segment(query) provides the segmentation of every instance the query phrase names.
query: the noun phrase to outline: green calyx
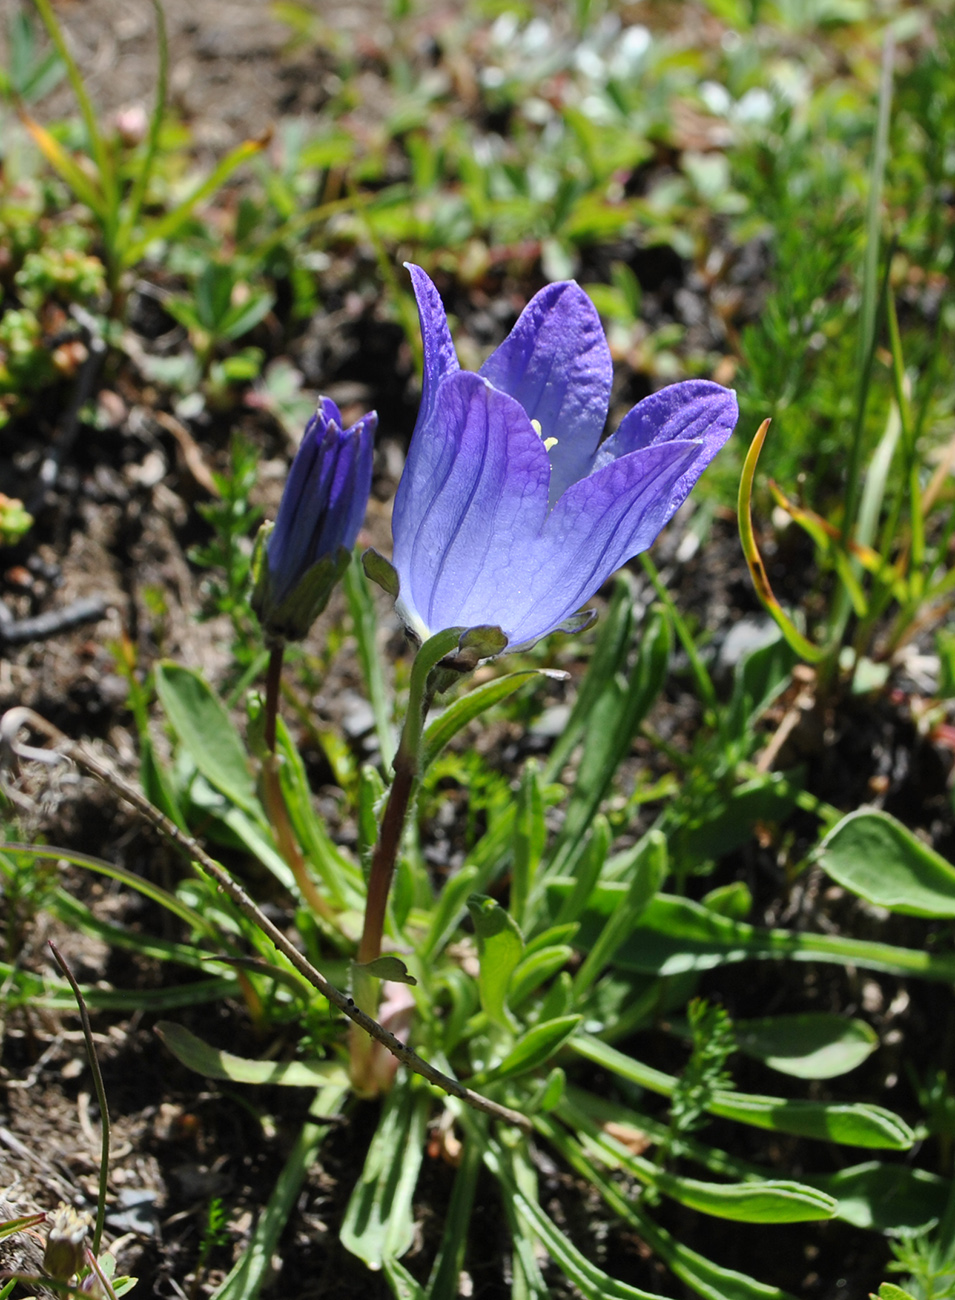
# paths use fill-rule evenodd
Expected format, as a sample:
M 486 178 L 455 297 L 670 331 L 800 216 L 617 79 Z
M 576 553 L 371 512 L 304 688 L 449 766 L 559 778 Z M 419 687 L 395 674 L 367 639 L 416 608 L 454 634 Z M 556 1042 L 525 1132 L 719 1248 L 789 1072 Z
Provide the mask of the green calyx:
M 251 605 L 262 626 L 266 639 L 272 643 L 301 640 L 307 636 L 314 622 L 326 607 L 332 591 L 345 573 L 351 558 L 351 551 L 345 547 L 321 558 L 307 569 L 287 596 L 280 601 L 276 601 L 266 553 L 266 546 L 273 524 L 264 524 L 256 539 L 252 565 L 253 585 Z

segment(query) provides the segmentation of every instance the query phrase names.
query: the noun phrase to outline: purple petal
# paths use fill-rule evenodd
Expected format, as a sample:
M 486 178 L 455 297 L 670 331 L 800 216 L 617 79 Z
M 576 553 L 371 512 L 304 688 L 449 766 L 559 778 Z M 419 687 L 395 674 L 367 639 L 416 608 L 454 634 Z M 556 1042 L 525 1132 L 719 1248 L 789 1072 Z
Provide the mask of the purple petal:
M 268 566 L 275 588 L 276 603 L 281 603 L 313 563 L 343 546 L 352 548 L 364 515 L 371 483 L 373 433 L 378 421 L 375 413 L 369 413 L 353 427 L 343 432 L 341 412 L 332 399 L 321 397 L 316 412 L 308 424 L 290 469 L 274 527 L 267 545 Z
M 277 585 L 277 602 L 282 601 L 316 557 L 312 541 L 325 525 L 331 487 L 337 462 L 337 427 L 324 425 L 320 412 L 308 425 L 291 467 L 267 550 L 269 568 Z
M 366 510 L 371 481 L 373 450 L 373 434 L 377 424 L 377 415 L 373 412 L 368 414 L 348 430 L 338 435 L 337 458 L 329 491 L 328 507 L 323 525 L 314 545 L 313 555 L 333 554 L 341 545 L 350 550 L 354 544 Z
M 435 286 L 423 269 L 412 263 L 404 263 L 410 273 L 417 302 L 423 345 L 424 359 L 422 401 L 418 419 L 418 426 L 430 415 L 438 384 L 444 377 L 460 370 L 442 302 Z
M 546 451 L 519 404 L 471 372 L 460 372 L 445 379 L 439 387 L 428 418 L 417 427 L 396 498 L 393 521 L 394 563 L 400 578 L 399 612 L 421 637 L 451 626 L 500 625 L 506 633 L 523 610 L 521 584 L 525 580 L 528 543 L 538 536 L 546 518 L 550 465 Z
M 595 470 L 635 451 L 675 441 L 700 440 L 703 445 L 702 451 L 672 488 L 674 502 L 671 513 L 680 505 L 717 452 L 726 442 L 738 419 L 738 406 L 734 392 L 710 381 L 690 380 L 667 387 L 641 401 L 624 418 L 616 432 L 601 445 L 595 461 Z
M 533 570 L 526 592 L 524 618 L 512 628 L 512 642 L 523 645 L 535 641 L 559 625 L 597 591 L 604 581 L 628 559 L 648 548 L 673 513 L 673 486 L 705 450 L 700 442 L 673 442 L 641 450 L 610 464 L 570 487 L 552 511 L 532 552 Z
M 480 373 L 499 389 L 516 399 L 524 408 L 529 418 L 540 423 L 542 439 L 558 439 L 549 454 L 553 468 L 550 497 L 553 504 L 568 486 L 588 473 L 606 419 L 612 380 L 612 360 L 598 314 L 586 293 L 572 281 L 551 284 L 539 292 L 526 306 L 510 334 L 481 367 Z

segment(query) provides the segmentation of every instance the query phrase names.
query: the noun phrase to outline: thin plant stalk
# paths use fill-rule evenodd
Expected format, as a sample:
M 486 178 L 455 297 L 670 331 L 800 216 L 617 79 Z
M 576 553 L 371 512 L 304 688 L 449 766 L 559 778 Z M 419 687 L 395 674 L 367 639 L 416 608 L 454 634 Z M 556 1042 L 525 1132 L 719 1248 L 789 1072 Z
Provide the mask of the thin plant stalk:
M 713 681 L 700 655 L 692 634 L 661 577 L 658 569 L 648 553 L 644 552 L 638 558 L 657 595 L 666 608 L 678 638 L 687 656 L 696 683 L 698 695 L 710 713 L 712 720 L 722 738 L 726 739 L 726 726 L 723 713 L 720 709 Z
M 114 770 L 35 711 L 19 705 L 0 717 L 0 743 L 19 759 L 32 759 L 50 752 L 17 743 L 16 731 L 29 725 L 54 744 L 59 755 L 76 763 L 132 806 L 140 816 L 189 858 L 195 868 L 211 877 L 294 968 L 322 996 L 405 1065 L 434 1086 L 486 1114 L 529 1133 L 531 1125 L 527 1117 L 476 1092 L 432 1066 L 356 1005 L 356 1001 L 333 986 L 253 901 L 245 891 L 204 848 Z
M 268 753 L 262 765 L 263 788 L 266 808 L 281 854 L 290 868 L 307 903 L 317 915 L 328 921 L 333 920 L 333 911 L 322 897 L 310 875 L 295 838 L 282 789 L 276 752 L 278 711 L 284 653 L 284 642 L 278 641 L 271 646 L 267 671 L 264 731 Z
M 55 960 L 71 987 L 76 999 L 99 1107 L 102 1139 L 98 1189 L 97 1209 L 92 1246 L 93 1257 L 98 1256 L 104 1226 L 108 1185 L 110 1150 L 110 1123 L 105 1088 L 94 1044 L 89 1016 L 80 988 L 68 965 L 52 941 L 49 945 Z
M 439 662 L 457 648 L 462 629 L 451 629 L 434 636 L 418 650 L 412 671 L 408 707 L 394 764 L 394 778 L 372 860 L 363 930 L 358 953 L 358 962 L 365 965 L 380 956 L 387 902 L 408 810 L 419 772 L 421 746 L 425 717 L 431 701 L 430 677 Z
M 438 634 L 423 645 L 416 656 L 412 670 L 407 711 L 394 763 L 394 777 L 371 862 L 363 927 L 353 979 L 353 994 L 356 1005 L 371 1016 L 377 1011 L 378 981 L 367 967 L 380 957 L 388 900 L 404 829 L 419 775 L 424 722 L 431 699 L 431 674 L 441 660 L 457 649 L 462 629 L 452 629 Z M 373 1093 L 375 1089 L 371 1078 L 372 1042 L 354 1027 L 351 1034 L 351 1074 L 353 1086 L 361 1093 Z
M 270 650 L 266 681 L 265 724 L 265 743 L 269 752 L 274 755 L 276 748 L 276 729 L 284 651 L 284 643 L 279 642 L 273 645 Z
M 878 281 L 879 241 L 884 181 L 888 155 L 888 139 L 893 81 L 895 45 L 892 29 L 887 27 L 883 52 L 876 133 L 870 174 L 857 363 L 858 369 L 858 388 L 855 417 L 846 478 L 845 508 L 842 525 L 842 542 L 848 543 L 853 533 L 861 491 L 863 438 L 866 408 L 874 360 L 880 290 Z M 837 588 L 830 617 L 828 643 L 832 652 L 822 661 L 819 672 L 819 692 L 824 697 L 828 694 L 838 670 L 839 652 L 852 609 L 849 587 L 843 582 Z

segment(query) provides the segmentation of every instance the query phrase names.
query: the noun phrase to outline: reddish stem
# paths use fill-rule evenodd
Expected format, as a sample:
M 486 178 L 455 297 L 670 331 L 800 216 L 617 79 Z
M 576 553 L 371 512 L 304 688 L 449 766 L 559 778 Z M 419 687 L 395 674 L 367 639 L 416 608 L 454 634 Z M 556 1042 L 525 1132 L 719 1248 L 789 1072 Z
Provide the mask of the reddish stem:
M 358 952 L 358 962 L 364 965 L 380 957 L 387 902 L 394 873 L 403 829 L 415 779 L 415 763 L 408 761 L 400 749 L 395 761 L 395 776 L 389 795 L 378 840 L 372 858 L 362 936 Z

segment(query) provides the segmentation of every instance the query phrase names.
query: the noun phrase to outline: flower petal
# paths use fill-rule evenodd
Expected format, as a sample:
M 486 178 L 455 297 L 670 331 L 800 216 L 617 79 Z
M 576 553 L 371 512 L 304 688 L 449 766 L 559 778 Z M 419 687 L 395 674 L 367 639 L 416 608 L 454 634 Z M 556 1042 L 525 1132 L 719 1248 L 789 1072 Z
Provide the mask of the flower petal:
M 404 263 L 410 274 L 416 298 L 422 335 L 424 359 L 422 402 L 418 419 L 419 426 L 430 414 L 438 384 L 446 376 L 460 369 L 441 299 L 435 286 L 423 269 L 413 263 Z
M 532 643 L 556 627 L 593 595 L 608 577 L 627 560 L 649 547 L 673 512 L 674 486 L 705 450 L 701 442 L 672 442 L 643 449 L 613 462 L 568 489 L 549 516 L 530 557 L 535 563 L 526 592 L 524 619 L 512 628 L 512 641 L 521 645 Z
M 526 555 L 530 540 L 538 536 L 546 518 L 550 465 L 546 451 L 519 404 L 472 372 L 457 372 L 440 383 L 429 415 L 416 429 L 398 491 L 393 519 L 394 563 L 400 577 L 399 613 L 422 638 L 445 628 L 485 624 L 501 626 L 508 636 L 516 618 L 523 616 L 522 580 L 526 580 Z
M 279 603 L 289 593 L 310 563 L 319 557 L 312 543 L 316 535 L 325 526 L 331 488 L 337 461 L 338 425 L 327 421 L 335 404 L 323 398 L 318 410 L 309 422 L 290 469 L 272 533 L 266 546 L 269 568 L 277 585 L 275 600 Z
M 691 380 L 669 386 L 651 395 L 639 403 L 625 416 L 616 432 L 601 445 L 595 461 L 595 470 L 640 449 L 675 441 L 701 440 L 704 449 L 672 488 L 674 502 L 671 513 L 680 505 L 717 452 L 727 440 L 738 419 L 738 406 L 734 392 L 710 381 Z
M 539 423 L 542 440 L 557 439 L 549 453 L 553 468 L 550 495 L 552 505 L 569 485 L 588 473 L 606 420 L 612 381 L 612 360 L 598 314 L 587 294 L 573 281 L 554 283 L 540 291 L 526 306 L 511 332 L 478 372 L 499 389 L 518 400 L 530 419 Z
M 373 438 L 377 423 L 377 413 L 370 412 L 339 436 L 338 456 L 330 489 L 327 521 L 316 549 L 320 553 L 333 553 L 340 545 L 352 550 L 366 512 L 371 483 L 373 459 Z

